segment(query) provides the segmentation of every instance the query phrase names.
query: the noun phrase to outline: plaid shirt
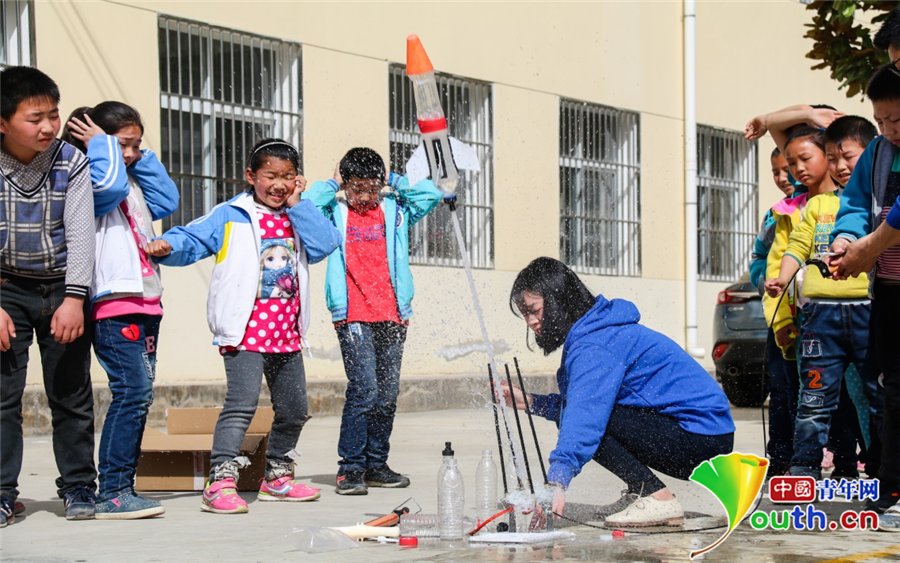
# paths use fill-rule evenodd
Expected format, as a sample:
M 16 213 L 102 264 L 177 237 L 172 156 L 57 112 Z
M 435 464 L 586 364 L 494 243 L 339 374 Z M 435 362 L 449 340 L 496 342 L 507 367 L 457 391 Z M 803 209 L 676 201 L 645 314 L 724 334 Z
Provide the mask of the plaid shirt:
M 91 184 L 87 158 L 73 146 L 55 139 L 48 149 L 37 154 L 29 164 L 24 164 L 5 152 L 0 151 L 0 267 L 3 273 L 42 279 L 65 277 L 67 295 L 86 297 L 93 275 L 95 236 Z

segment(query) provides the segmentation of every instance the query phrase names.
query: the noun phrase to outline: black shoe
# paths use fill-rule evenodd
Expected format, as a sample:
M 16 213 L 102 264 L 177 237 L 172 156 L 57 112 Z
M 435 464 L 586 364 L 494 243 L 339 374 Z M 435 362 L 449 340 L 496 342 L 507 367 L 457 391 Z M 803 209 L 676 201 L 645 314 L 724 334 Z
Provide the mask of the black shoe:
M 80 520 L 95 519 L 96 498 L 93 489 L 80 485 L 72 489 L 64 494 L 65 511 L 67 520 Z
M 870 499 L 866 500 L 865 510 L 877 512 L 879 514 L 884 514 L 887 509 L 897 504 L 900 499 L 900 494 L 896 491 L 885 491 L 880 494 L 878 499 L 874 501 Z
M 4 528 L 15 521 L 16 511 L 14 505 L 17 504 L 13 499 L 5 496 L 0 496 L 0 528 Z M 24 504 L 23 506 L 23 512 L 24 510 Z
M 338 495 L 367 495 L 368 492 L 366 483 L 363 480 L 363 471 L 351 471 L 344 474 L 339 474 L 336 479 L 336 486 L 335 490 Z
M 391 470 L 386 464 L 375 468 L 371 468 L 366 471 L 364 476 L 365 484 L 372 487 L 399 488 L 408 487 L 410 484 L 410 480 L 404 476 Z

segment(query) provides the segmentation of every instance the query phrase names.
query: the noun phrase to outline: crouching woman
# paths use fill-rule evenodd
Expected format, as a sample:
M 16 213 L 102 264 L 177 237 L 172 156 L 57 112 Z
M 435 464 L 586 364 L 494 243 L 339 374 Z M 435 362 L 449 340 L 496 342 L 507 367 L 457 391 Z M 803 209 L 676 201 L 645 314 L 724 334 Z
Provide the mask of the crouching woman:
M 696 466 L 708 459 L 732 451 L 735 428 L 726 396 L 712 377 L 673 340 L 640 324 L 640 315 L 634 303 L 592 295 L 576 274 L 562 263 L 552 258 L 537 258 L 517 275 L 510 296 L 510 307 L 523 317 L 545 356 L 562 347 L 561 365 L 556 375 L 560 394 L 523 394 L 519 388 L 502 385 L 508 404 L 556 422 L 559 428 L 558 441 L 549 458 L 548 480 L 554 489 L 553 513 L 561 516 L 565 502 L 565 489 L 591 458 L 628 484 L 617 505 L 622 509 L 606 517 L 606 526 L 629 527 L 683 524 L 684 512 L 681 504 L 652 470 L 686 481 Z

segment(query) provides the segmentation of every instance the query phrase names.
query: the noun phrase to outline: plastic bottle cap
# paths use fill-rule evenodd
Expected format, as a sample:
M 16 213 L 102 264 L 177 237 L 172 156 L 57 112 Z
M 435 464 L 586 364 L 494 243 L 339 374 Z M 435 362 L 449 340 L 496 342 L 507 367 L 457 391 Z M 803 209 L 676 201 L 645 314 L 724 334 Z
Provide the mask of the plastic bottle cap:
M 445 442 L 445 448 L 442 453 L 442 456 L 446 457 L 455 455 L 454 454 L 454 452 L 451 446 L 451 442 Z
M 418 538 L 413 536 L 400 536 L 399 539 L 399 546 L 404 547 L 417 547 L 418 543 Z
M 416 75 L 428 72 L 432 72 L 434 68 L 418 36 L 414 35 L 407 36 L 407 75 Z
M 612 536 L 614 539 L 618 539 L 626 537 L 625 536 L 625 532 L 621 530 L 617 530 L 613 531 Z

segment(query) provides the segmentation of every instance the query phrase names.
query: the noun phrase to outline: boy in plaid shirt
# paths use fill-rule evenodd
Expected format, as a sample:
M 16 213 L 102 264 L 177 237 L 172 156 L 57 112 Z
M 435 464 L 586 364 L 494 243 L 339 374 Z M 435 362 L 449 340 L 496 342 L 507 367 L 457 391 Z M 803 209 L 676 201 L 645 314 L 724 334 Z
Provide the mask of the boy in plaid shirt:
M 72 146 L 56 138 L 60 128 L 58 87 L 47 75 L 31 67 L 10 67 L 0 73 L 0 258 L 0 444 L 0 528 L 7 526 L 24 507 L 16 502 L 18 479 L 23 457 L 22 419 L 22 399 L 25 386 L 29 347 L 36 336 L 40 350 L 44 384 L 52 414 L 54 452 L 61 477 L 57 479 L 58 495 L 65 500 L 67 520 L 94 518 L 95 486 L 93 403 L 90 375 L 90 336 L 85 329 L 88 289 L 92 281 L 95 243 L 92 188 L 87 158 Z

